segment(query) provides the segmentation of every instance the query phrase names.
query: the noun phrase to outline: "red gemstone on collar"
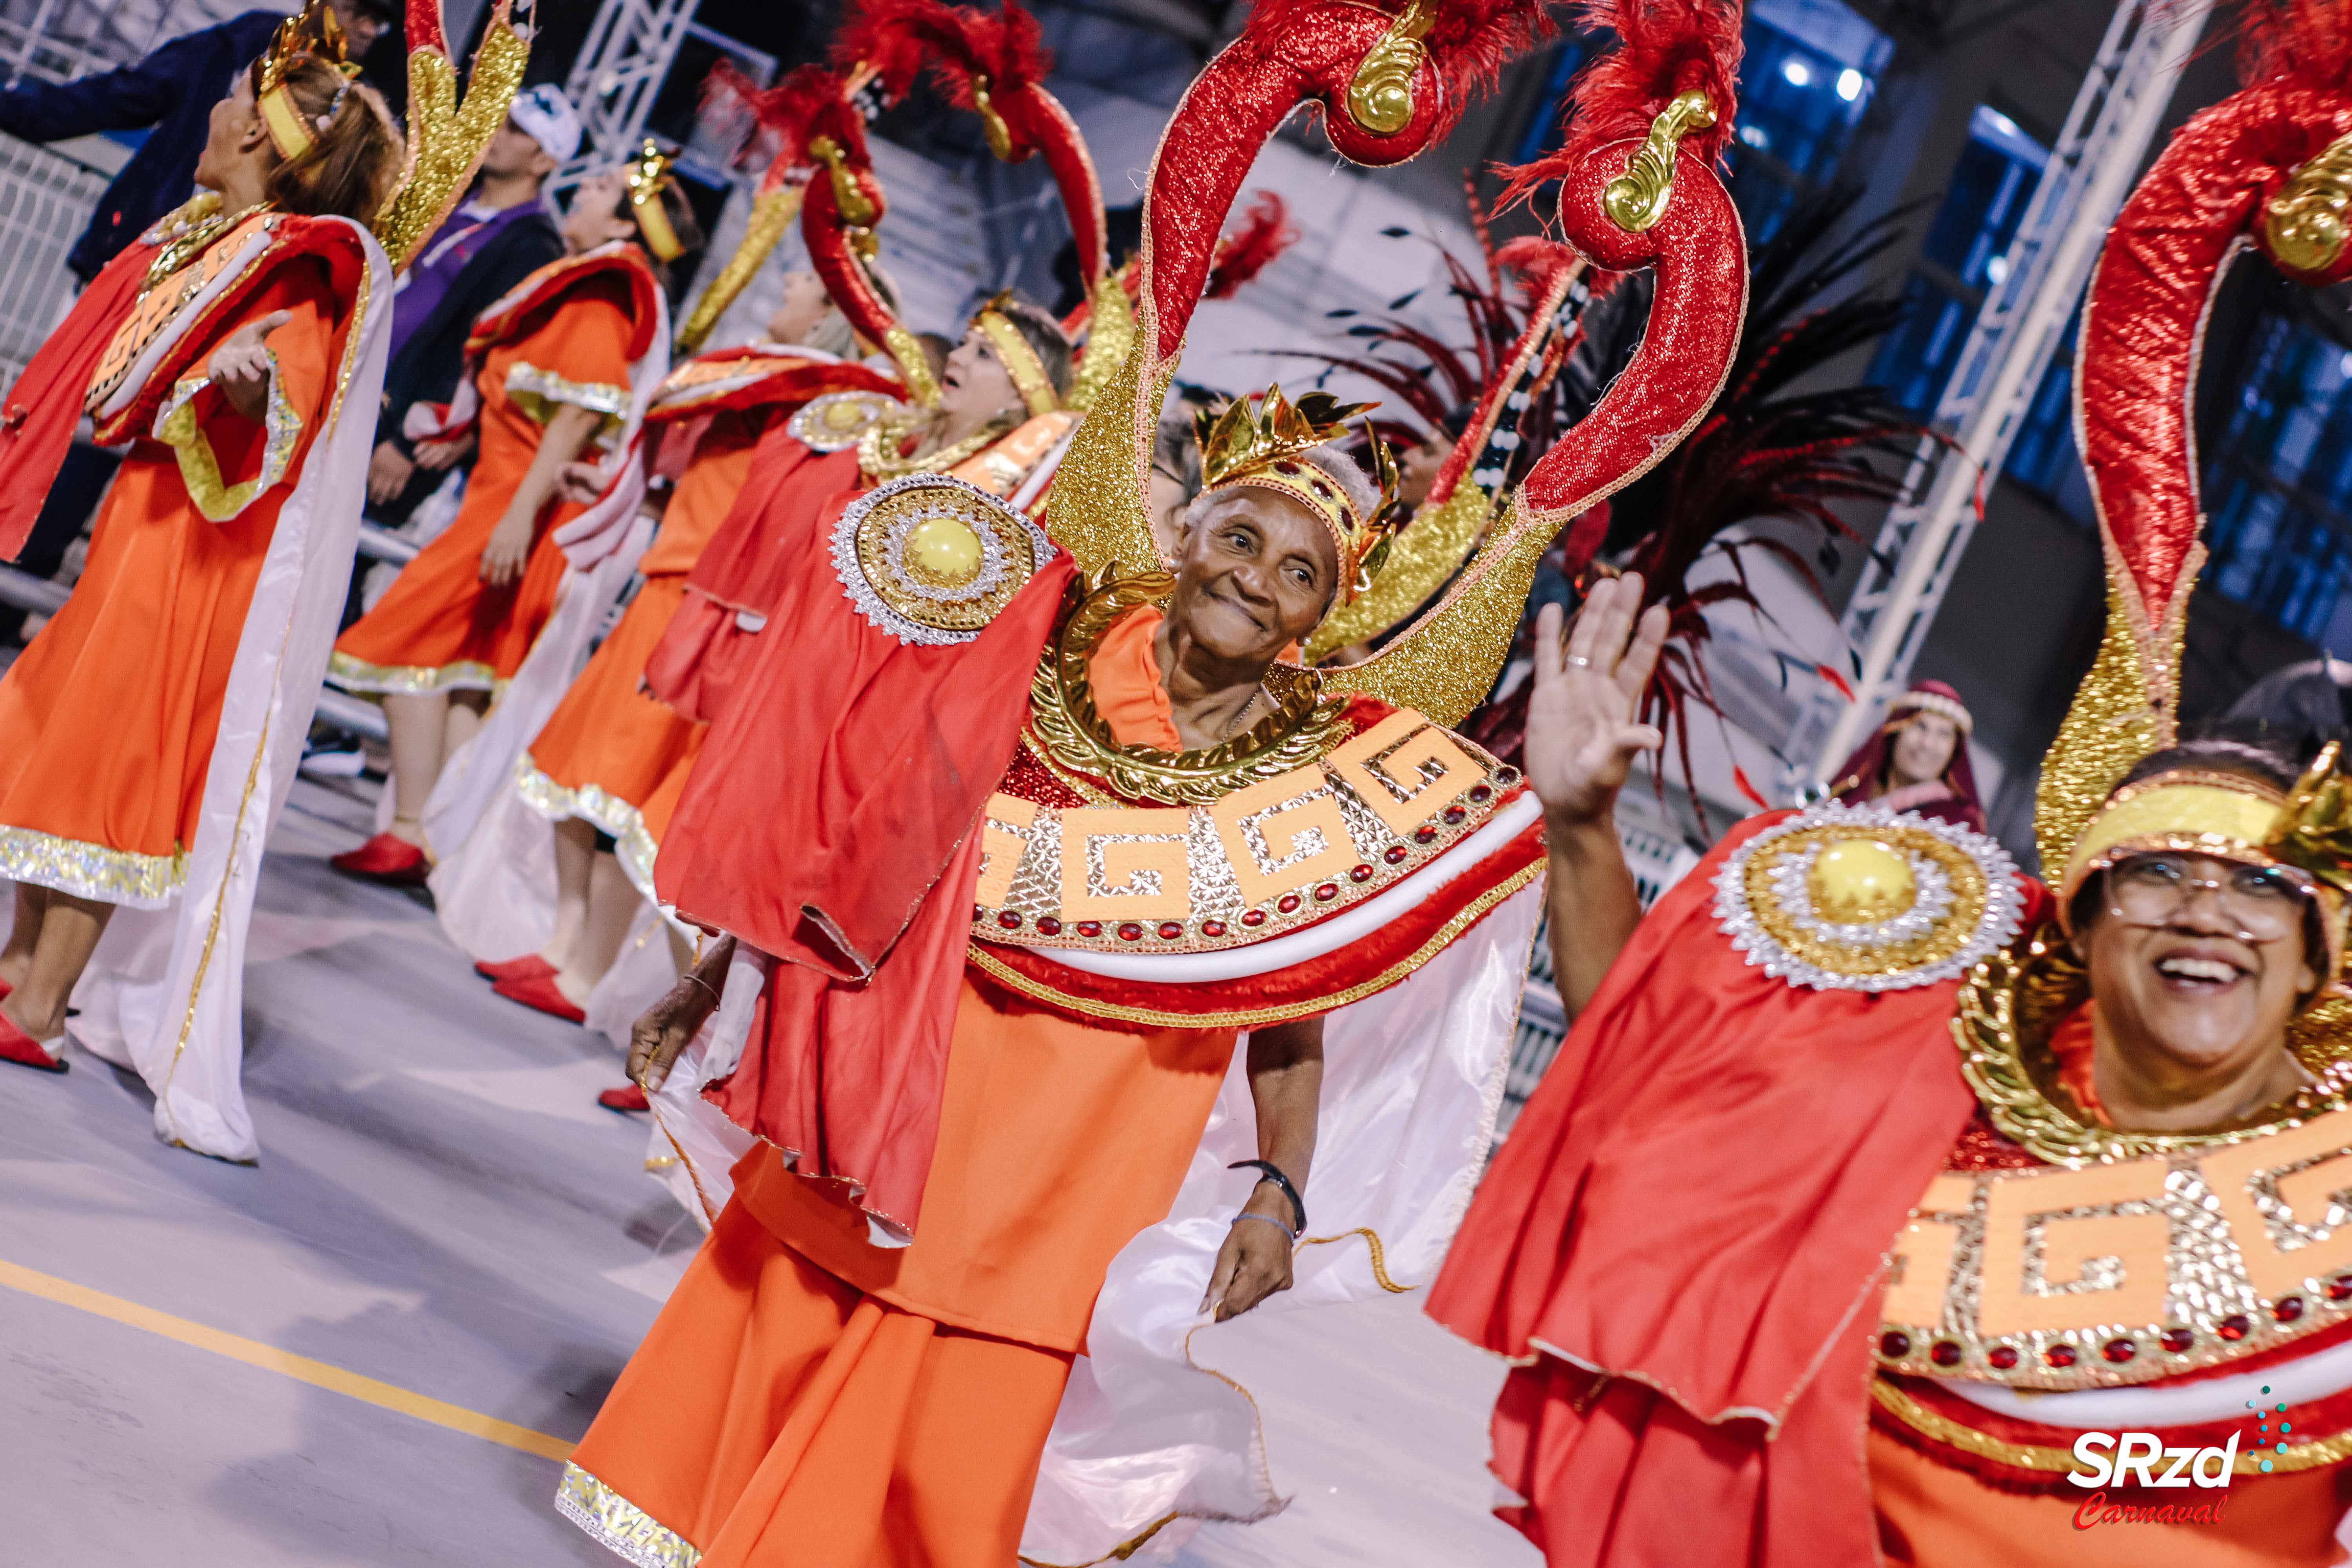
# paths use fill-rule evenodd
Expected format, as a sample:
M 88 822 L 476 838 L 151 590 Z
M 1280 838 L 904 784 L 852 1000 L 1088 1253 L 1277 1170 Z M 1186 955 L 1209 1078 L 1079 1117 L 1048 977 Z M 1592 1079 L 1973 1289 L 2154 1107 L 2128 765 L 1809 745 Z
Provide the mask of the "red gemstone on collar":
M 1267 917 L 1265 911 L 1259 909 L 1251 909 L 1244 912 L 1240 918 L 1243 924 L 1249 927 L 1255 927 L 1264 923 Z
M 1157 933 L 1162 940 L 1176 940 L 1183 934 L 1183 929 L 1181 923 L 1170 921 L 1160 923 L 1157 928 Z
M 1413 836 L 1415 840 L 1424 845 L 1434 841 L 1438 835 L 1438 829 L 1433 826 L 1425 825 L 1415 829 Z
M 1403 845 L 1393 845 L 1384 851 L 1383 858 L 1388 863 L 1393 865 L 1401 862 L 1406 858 L 1410 852 Z
M 1050 937 L 1058 935 L 1062 930 L 1061 921 L 1052 917 L 1041 917 L 1036 923 L 1036 930 L 1040 934 Z
M 1465 808 L 1457 805 L 1446 808 L 1443 815 L 1443 820 L 1449 825 L 1458 825 L 1465 821 L 1467 814 Z
M 1473 786 L 1468 793 L 1471 800 L 1476 803 L 1483 803 L 1492 797 L 1493 791 L 1489 785 L 1483 784 Z
M 1896 1331 L 1889 1331 L 1882 1333 L 1878 1347 L 1881 1357 L 1887 1360 L 1899 1360 L 1909 1353 L 1911 1342 L 1907 1335 Z
M 1213 920 L 1202 922 L 1202 932 L 1203 936 L 1212 939 L 1221 938 L 1227 933 L 1227 928 L 1223 921 Z
M 2329 1280 L 2326 1288 L 2328 1298 L 2335 1301 L 2352 1300 L 2352 1276 L 2340 1276 Z
M 1319 901 L 1328 901 L 1336 896 L 1339 890 L 1336 883 L 1327 882 L 1314 888 L 1314 897 Z
M 1096 938 L 1100 936 L 1103 929 L 1099 921 L 1081 921 L 1076 928 L 1077 933 L 1084 938 Z
M 2301 1296 L 2290 1296 L 2276 1302 L 2273 1308 L 2273 1315 L 2278 1322 L 2286 1323 L 2297 1321 L 2304 1314 L 2305 1303 Z
M 1277 902 L 1276 908 L 1279 912 L 1286 914 L 1296 911 L 1300 906 L 1301 900 L 1297 894 L 1285 894 Z
M 1360 864 L 1351 868 L 1349 874 L 1351 880 L 1358 883 L 1361 883 L 1370 879 L 1374 873 L 1374 868 L 1368 864 Z
M 2194 1330 L 2183 1327 L 2167 1329 L 2160 1337 L 2160 1342 L 2167 1352 L 2177 1354 L 2185 1353 L 2193 1346 L 2195 1340 Z
M 2073 1366 L 2077 1359 L 2077 1353 L 2072 1346 L 2063 1343 L 2053 1346 L 2043 1352 L 2043 1359 L 2050 1367 L 2062 1369 Z
M 2250 1321 L 2245 1314 L 2233 1314 L 2220 1321 L 2216 1330 L 2221 1338 L 2234 1342 L 2246 1337 L 2251 1328 Z
M 1948 1368 L 1958 1365 L 1963 1358 L 1962 1349 L 1957 1342 L 1948 1341 L 1938 1341 L 1930 1349 L 1930 1358 L 1937 1365 Z
M 1988 1363 L 1996 1369 L 2004 1371 L 2015 1368 L 2021 1358 L 2020 1352 L 2014 1346 L 2001 1345 L 1995 1347 L 1987 1353 Z
M 2120 1337 L 2105 1342 L 2101 1352 L 2104 1358 L 2114 1364 L 2132 1361 L 2137 1355 L 2137 1344 L 2132 1339 Z
M 996 919 L 1000 927 L 1008 930 L 1017 930 L 1023 925 L 1023 917 L 1015 911 L 1006 910 L 999 913 Z
M 1143 928 L 1138 923 L 1129 922 L 1120 924 L 1117 929 L 1118 937 L 1123 941 L 1132 942 L 1139 940 L 1143 934 Z

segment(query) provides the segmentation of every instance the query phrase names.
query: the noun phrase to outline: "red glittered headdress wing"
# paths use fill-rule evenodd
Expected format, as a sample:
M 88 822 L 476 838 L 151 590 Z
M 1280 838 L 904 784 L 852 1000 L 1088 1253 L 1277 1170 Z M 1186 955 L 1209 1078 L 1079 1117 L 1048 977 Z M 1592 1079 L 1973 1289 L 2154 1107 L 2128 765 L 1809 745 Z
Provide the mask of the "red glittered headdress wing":
M 2252 246 L 2291 279 L 2319 285 L 2352 276 L 2343 212 L 2352 195 L 2352 8 L 2342 0 L 2292 0 L 2251 8 L 2241 64 L 2245 88 L 2189 121 L 2148 170 L 2113 224 L 2085 298 L 2075 385 L 2077 424 L 2109 575 L 2109 625 L 2100 653 L 2046 759 L 2037 797 L 2036 835 L 2044 864 L 2063 865 L 2076 837 L 2117 780 L 2138 759 L 2175 739 L 2179 662 L 2189 590 L 2204 557 L 2190 406 L 2207 311 L 2231 260 Z

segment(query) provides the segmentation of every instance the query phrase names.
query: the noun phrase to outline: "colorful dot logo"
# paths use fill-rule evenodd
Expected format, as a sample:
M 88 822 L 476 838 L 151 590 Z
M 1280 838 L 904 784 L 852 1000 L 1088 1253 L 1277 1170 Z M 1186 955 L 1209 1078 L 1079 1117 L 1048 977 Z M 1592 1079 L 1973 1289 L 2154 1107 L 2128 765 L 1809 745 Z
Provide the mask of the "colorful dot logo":
M 2288 1447 L 2286 1436 L 2293 1432 L 2293 1426 L 2284 1418 L 2287 1408 L 2283 1402 L 2272 1403 L 2269 1398 L 2273 1391 L 2268 1384 L 2261 1389 L 2263 1399 L 2245 1402 L 2247 1406 L 2257 1414 L 2255 1453 L 2266 1447 L 2274 1454 L 2284 1456 Z M 2259 1460 L 2259 1470 L 2263 1473 L 2273 1472 L 2275 1461 L 2266 1457 Z

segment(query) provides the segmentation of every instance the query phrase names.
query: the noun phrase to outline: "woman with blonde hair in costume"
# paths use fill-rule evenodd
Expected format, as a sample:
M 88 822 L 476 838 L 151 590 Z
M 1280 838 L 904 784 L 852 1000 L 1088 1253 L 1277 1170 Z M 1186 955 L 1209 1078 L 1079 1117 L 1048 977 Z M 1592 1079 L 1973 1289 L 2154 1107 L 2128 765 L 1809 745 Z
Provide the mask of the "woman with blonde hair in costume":
M 338 639 L 328 679 L 346 689 L 382 697 L 390 731 L 392 808 L 384 830 L 332 862 L 346 873 L 397 884 L 422 884 L 430 871 L 425 811 L 446 766 L 478 731 L 493 700 L 523 666 L 563 600 L 575 555 L 597 564 L 629 533 L 635 500 L 614 489 L 606 502 L 620 526 L 558 493 L 563 468 L 593 447 L 626 466 L 646 397 L 667 370 L 665 270 L 699 248 L 703 238 L 664 158 L 649 145 L 645 157 L 583 181 L 562 226 L 570 255 L 535 272 L 477 321 L 467 353 L 474 371 L 442 419 L 413 432 L 420 440 L 479 440 L 479 450 L 457 517 L 406 565 L 381 600 Z M 587 622 L 581 599 L 566 620 Z
M 348 573 L 390 315 L 392 268 L 367 226 L 389 212 L 404 146 L 380 98 L 355 80 L 331 18 L 318 5 L 288 23 L 213 110 L 196 175 L 203 193 L 128 253 L 145 277 L 110 338 L 72 319 L 44 347 L 17 389 L 80 399 L 105 442 L 130 442 L 125 462 L 95 523 L 89 563 L 71 597 L 0 681 L 0 868 L 16 882 L 16 920 L 0 963 L 0 1058 L 59 1071 L 70 996 L 80 1043 L 148 1078 L 162 1135 L 209 1155 L 249 1161 L 257 1148 L 237 1086 L 242 944 L 263 842 L 290 782 Z M 43 487 L 39 453 L 12 446 L 5 483 Z M 85 297 L 92 310 L 115 308 L 103 283 Z
M 1893 812 L 1913 811 L 1979 831 L 1986 829 L 1983 805 L 1976 787 L 1967 743 L 1974 727 L 1971 715 L 1954 689 L 1940 681 L 1922 679 L 1895 700 L 1880 730 L 1845 762 L 1831 792 L 1847 805 L 1874 804 Z
M 585 1022 L 591 995 L 615 965 L 634 928 L 648 924 L 653 860 L 663 824 L 647 808 L 669 773 L 690 766 L 704 729 L 644 692 L 645 661 L 684 597 L 686 575 L 743 490 L 761 438 L 786 426 L 866 420 L 897 404 L 898 382 L 852 360 L 857 335 L 813 272 L 788 273 L 782 302 L 766 324 L 766 342 L 711 352 L 681 365 L 656 394 L 646 419 L 660 443 L 646 511 L 659 528 L 635 569 L 639 583 L 624 613 L 520 754 L 505 760 L 511 781 L 432 880 L 444 925 L 505 996 L 570 1021 Z M 630 1017 L 675 980 L 670 944 L 647 940 L 645 984 L 620 1007 Z M 575 464 L 565 475 L 575 499 L 593 500 L 604 477 L 593 466 Z

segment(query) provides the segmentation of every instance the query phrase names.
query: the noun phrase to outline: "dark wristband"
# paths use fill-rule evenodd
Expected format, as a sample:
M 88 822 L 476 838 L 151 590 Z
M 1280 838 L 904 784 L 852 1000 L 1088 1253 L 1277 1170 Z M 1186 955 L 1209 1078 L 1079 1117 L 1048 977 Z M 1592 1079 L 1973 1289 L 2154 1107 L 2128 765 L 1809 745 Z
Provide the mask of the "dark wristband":
M 1276 1165 L 1263 1160 L 1246 1160 L 1230 1164 L 1227 1169 L 1255 1168 L 1263 1173 L 1262 1181 L 1270 1181 L 1277 1186 L 1288 1200 L 1294 1214 L 1296 1233 L 1303 1237 L 1307 1227 L 1307 1215 L 1301 1196 L 1292 1181 Z

